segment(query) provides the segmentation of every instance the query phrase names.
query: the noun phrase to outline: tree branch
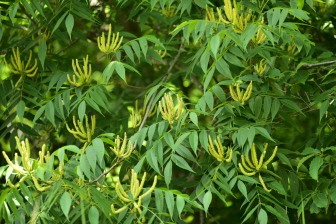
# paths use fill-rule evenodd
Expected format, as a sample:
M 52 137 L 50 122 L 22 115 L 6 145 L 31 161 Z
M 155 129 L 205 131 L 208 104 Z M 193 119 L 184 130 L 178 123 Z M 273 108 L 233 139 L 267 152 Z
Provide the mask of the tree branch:
M 316 67 L 325 66 L 330 65 L 336 63 L 336 60 L 332 61 L 324 62 L 313 64 L 306 64 L 300 67 L 299 70 L 308 69 L 310 69 Z
M 180 56 L 183 49 L 184 44 L 185 40 L 183 39 L 180 45 L 180 47 L 178 53 L 172 62 L 171 62 L 169 67 L 164 76 L 160 82 L 164 82 L 169 78 L 169 74 L 173 68 Z M 147 106 L 145 114 L 141 124 L 137 132 L 138 133 L 142 130 L 148 117 L 149 112 L 155 98 L 158 92 L 158 90 L 156 90 L 153 94 Z M 119 160 L 114 164 L 106 171 L 104 172 L 91 182 L 89 183 L 93 183 L 99 181 L 102 177 L 106 175 L 114 168 L 119 164 L 125 160 L 126 159 L 122 159 L 120 160 Z M 134 143 L 132 151 L 133 149 L 134 151 L 136 147 L 138 142 L 138 139 L 136 139 Z

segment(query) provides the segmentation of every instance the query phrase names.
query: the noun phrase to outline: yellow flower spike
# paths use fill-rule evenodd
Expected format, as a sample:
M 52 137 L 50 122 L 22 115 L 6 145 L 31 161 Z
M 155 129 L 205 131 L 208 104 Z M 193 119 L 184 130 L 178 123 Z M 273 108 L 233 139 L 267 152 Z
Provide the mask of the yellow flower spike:
M 131 123 L 133 128 L 135 128 L 139 126 L 140 126 L 142 119 L 141 115 L 140 115 L 136 113 L 135 112 L 133 108 L 132 111 L 132 112 L 130 116 Z
M 120 182 L 118 182 L 115 187 L 116 192 L 118 196 L 122 201 L 126 202 L 130 202 L 132 200 L 130 200 L 128 195 L 126 194 L 121 185 Z
M 123 211 L 128 207 L 126 206 L 124 206 L 117 210 L 115 210 L 114 205 L 113 203 L 111 206 L 112 213 L 117 214 L 121 213 Z
M 229 85 L 229 88 L 231 96 L 233 99 L 233 100 L 241 102 L 242 105 L 244 105 L 246 100 L 247 101 L 250 97 L 252 92 L 252 86 L 253 88 L 252 80 L 243 95 L 243 91 L 240 90 L 240 84 L 237 84 L 236 89 L 237 93 L 234 91 L 232 85 Z
M 260 63 L 256 65 L 256 69 L 257 73 L 261 75 L 265 70 L 266 68 L 266 63 L 264 64 L 265 59 L 263 59 L 259 62 Z
M 84 128 L 83 124 L 78 119 L 76 123 L 76 121 L 74 115 L 73 118 L 73 122 L 75 129 L 70 129 L 67 123 L 66 126 L 66 127 L 69 132 L 74 135 L 74 137 L 80 141 L 80 142 L 87 143 L 91 142 L 91 138 L 94 134 L 95 129 L 96 125 L 96 120 L 95 115 L 91 116 L 91 128 L 90 128 L 88 120 L 88 117 L 85 113 L 85 123 L 86 127 Z
M 252 176 L 256 174 L 256 172 L 250 172 L 250 173 L 245 171 L 240 162 L 238 165 L 242 173 L 247 176 Z
M 228 150 L 230 150 L 226 153 L 229 153 L 229 157 L 226 159 L 224 160 L 227 162 L 231 162 L 233 154 L 233 152 L 232 148 L 229 147 Z
M 257 168 L 258 166 L 258 162 L 256 150 L 255 143 L 252 144 L 251 152 L 251 156 L 254 167 Z
M 13 169 L 14 170 L 18 173 L 21 174 L 26 174 L 27 172 L 25 169 L 18 164 L 17 155 L 17 153 L 15 153 L 15 164 L 12 163 L 5 151 L 2 151 L 2 153 L 6 161 Z
M 232 85 L 229 85 L 229 88 L 231 96 L 235 101 L 239 101 L 239 99 L 237 95 L 233 89 Z
M 144 194 L 140 195 L 141 190 L 142 191 L 146 176 L 146 173 L 144 173 L 140 184 L 136 174 L 132 168 L 131 180 L 130 193 L 132 194 L 132 198 L 124 191 L 119 180 L 118 181 L 115 187 L 116 192 L 119 198 L 126 203 L 133 202 L 133 207 L 134 208 L 129 211 L 133 213 L 137 212 L 141 214 L 142 212 L 140 208 L 142 201 L 142 199 L 152 192 L 154 190 L 157 183 L 157 176 L 154 177 L 154 179 L 152 187 L 147 191 Z M 114 205 L 111 205 L 111 209 L 114 214 L 115 214 L 119 213 L 127 208 L 130 204 L 128 204 L 117 210 L 115 210 Z
M 162 99 L 159 103 L 159 108 L 163 119 L 168 121 L 171 125 L 172 124 L 179 119 L 182 113 L 183 106 L 183 102 L 182 98 L 178 97 L 178 95 L 176 95 L 176 96 L 178 103 L 178 107 L 176 112 L 175 107 L 171 94 L 167 94 L 165 93 Z
M 9 66 L 5 58 L 4 60 L 6 65 L 10 70 L 12 72 L 15 74 L 20 74 L 21 76 L 19 80 L 16 84 L 15 86 L 17 86 L 20 81 L 22 80 L 22 76 L 27 75 L 25 76 L 31 77 L 35 76 L 37 72 L 38 69 L 37 64 L 37 59 L 34 60 L 34 65 L 32 66 L 30 65 L 32 57 L 32 52 L 30 49 L 29 57 L 27 62 L 25 66 L 25 63 L 21 59 L 19 48 L 18 48 L 15 50 L 13 47 L 12 50 L 13 55 L 11 55 L 11 63 L 13 68 L 10 67 L 12 66 Z
M 253 87 L 253 83 L 251 80 L 250 83 L 247 88 L 242 100 L 242 104 L 244 105 L 245 101 L 248 101 L 246 100 L 250 99 L 252 93 Z
M 164 58 L 165 55 L 166 57 L 167 51 L 168 50 L 153 50 L 158 53 L 161 58 Z M 160 46 L 157 44 L 155 44 L 155 46 Z M 146 95 L 145 98 L 146 100 Z
M 88 54 L 85 59 L 84 57 L 83 60 L 83 71 L 81 68 L 79 64 L 78 59 L 74 60 L 72 60 L 72 67 L 75 74 L 75 75 L 72 76 L 72 80 L 69 74 L 67 76 L 68 82 L 78 87 L 88 82 L 92 73 L 91 64 L 88 64 Z
M 222 145 L 219 137 L 215 140 L 215 144 L 216 144 L 217 151 L 216 151 L 211 138 L 210 135 L 208 136 L 209 142 L 208 147 L 211 155 L 216 158 L 219 162 L 224 162 L 222 161 L 230 162 L 232 159 L 232 149 L 228 148 L 228 152 L 227 150 L 226 155 L 225 156 L 225 151 L 227 148 Z M 225 157 L 229 156 L 228 157 L 228 158 Z
M 45 155 L 45 151 L 46 145 L 44 144 L 42 145 L 42 149 L 43 150 L 39 151 L 39 159 L 38 163 L 40 164 L 44 162 Z
M 41 187 L 36 177 L 32 176 L 32 179 L 37 190 L 41 192 L 42 192 L 52 187 L 52 185 L 47 186 L 43 187 Z
M 231 0 L 224 0 L 224 5 L 225 3 L 224 9 L 226 16 L 231 23 L 233 19 L 233 10 L 231 2 Z
M 257 173 L 259 173 L 261 168 L 266 166 L 272 161 L 276 154 L 277 150 L 278 147 L 276 146 L 270 158 L 265 162 L 263 162 L 266 152 L 268 146 L 267 142 L 264 146 L 263 151 L 258 161 L 256 153 L 255 143 L 252 144 L 251 152 L 252 164 L 247 153 L 247 155 L 241 155 L 242 162 L 242 166 L 240 162 L 238 165 L 242 173 L 247 176 L 252 176 L 256 174 Z M 269 192 L 272 190 L 267 188 L 260 174 L 259 175 L 259 180 L 264 189 Z M 251 172 L 246 172 L 245 169 L 249 171 L 253 171 Z M 246 159 L 247 165 L 245 162 Z
M 216 22 L 215 16 L 212 8 L 209 9 L 207 5 L 206 8 L 206 22 Z
M 230 24 L 230 22 L 224 19 L 222 15 L 222 12 L 220 8 L 216 7 L 217 12 L 219 19 L 218 17 L 218 22 L 222 22 L 226 24 Z
M 133 145 L 131 142 L 127 148 L 127 151 L 125 152 L 127 144 L 127 135 L 125 131 L 124 135 L 124 139 L 121 148 L 120 145 L 121 142 L 118 134 L 116 140 L 115 138 L 115 143 L 116 147 L 110 147 L 110 148 L 118 158 L 122 158 L 124 159 L 128 158 L 131 154 L 133 150 Z
M 258 171 L 261 167 L 262 167 L 264 158 L 265 157 L 268 145 L 268 144 L 267 142 L 264 146 L 263 153 L 262 153 L 260 158 L 259 159 L 258 166 L 256 167 Z
M 98 47 L 100 50 L 101 51 L 106 54 L 111 54 L 109 53 L 115 52 L 119 49 L 123 39 L 123 37 L 119 38 L 119 32 L 115 35 L 114 33 L 112 36 L 112 41 L 111 39 L 112 27 L 110 23 L 107 39 L 106 41 L 104 33 L 102 33 L 102 36 L 97 38 Z
M 253 169 L 248 166 L 245 161 L 245 156 L 243 155 L 241 155 L 242 164 L 245 169 L 249 171 L 253 171 Z M 251 166 L 252 168 L 252 164 L 248 164 Z
M 259 180 L 261 184 L 265 191 L 270 192 L 271 190 L 272 189 L 268 189 L 265 184 L 260 174 L 259 175 Z
M 272 161 L 276 154 L 278 149 L 278 146 L 276 146 L 271 156 L 268 160 L 263 163 L 262 167 L 265 167 L 266 166 Z

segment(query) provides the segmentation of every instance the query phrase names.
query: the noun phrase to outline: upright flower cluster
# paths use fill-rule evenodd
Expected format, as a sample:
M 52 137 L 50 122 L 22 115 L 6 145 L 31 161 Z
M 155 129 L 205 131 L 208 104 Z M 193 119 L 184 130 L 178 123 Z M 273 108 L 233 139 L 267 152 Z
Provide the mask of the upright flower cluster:
M 122 159 L 128 158 L 131 154 L 133 150 L 133 144 L 130 142 L 127 147 L 127 135 L 125 131 L 124 136 L 124 138 L 121 146 L 121 141 L 119 137 L 119 135 L 117 135 L 117 137 L 114 142 L 116 146 L 114 147 L 110 147 L 110 148 L 118 158 L 124 158 Z
M 5 58 L 4 61 L 6 65 L 10 70 L 12 73 L 21 75 L 20 79 L 19 79 L 15 85 L 16 86 L 20 83 L 23 78 L 24 74 L 25 75 L 29 77 L 34 77 L 36 74 L 38 69 L 37 64 L 37 59 L 34 60 L 34 66 L 33 64 L 30 68 L 30 65 L 32 57 L 32 52 L 30 49 L 29 57 L 27 62 L 26 64 L 23 60 L 22 62 L 21 55 L 18 47 L 16 50 L 16 52 L 14 48 L 12 48 L 12 50 L 13 55 L 10 56 L 11 62 L 12 68 L 7 62 Z
M 159 103 L 159 106 L 161 114 L 163 119 L 168 121 L 171 125 L 172 124 L 179 119 L 182 113 L 183 104 L 183 100 L 177 95 L 176 94 L 177 102 L 177 109 L 175 109 L 175 107 L 173 99 L 171 94 L 167 94 L 165 93 L 162 99 Z
M 18 154 L 16 152 L 14 158 L 14 163 L 11 161 L 5 151 L 2 151 L 2 153 L 9 166 L 13 168 L 13 170 L 18 173 L 16 174 L 22 176 L 18 182 L 14 185 L 8 178 L 8 185 L 11 187 L 18 187 L 20 182 L 23 182 L 28 176 L 32 179 L 37 190 L 42 192 L 51 187 L 51 185 L 43 186 L 41 186 L 37 179 L 34 175 L 35 168 L 39 166 L 34 166 L 34 160 L 31 159 L 30 156 L 31 151 L 30 146 L 28 139 L 25 139 L 25 141 L 20 142 L 18 137 L 15 137 L 19 152 L 21 156 L 21 161 L 22 165 L 19 164 Z M 45 153 L 45 144 L 44 146 L 43 144 L 42 149 L 39 153 L 39 158 L 37 162 L 37 165 L 44 163 L 44 160 L 47 160 L 49 157 L 49 152 L 46 156 Z
M 236 93 L 233 89 L 233 86 L 231 85 L 229 85 L 230 92 L 231 96 L 235 101 L 239 101 L 243 106 L 247 100 L 251 97 L 252 89 L 253 89 L 253 85 L 252 81 L 251 81 L 246 90 L 244 94 L 244 92 L 240 90 L 240 84 L 237 84 L 236 87 Z
M 238 165 L 242 173 L 247 176 L 252 176 L 259 172 L 262 167 L 266 167 L 273 159 L 275 156 L 277 152 L 278 147 L 276 146 L 271 156 L 268 160 L 264 162 L 264 157 L 265 157 L 268 145 L 267 142 L 264 146 L 264 147 L 263 151 L 258 161 L 257 154 L 255 144 L 254 142 L 250 151 L 251 156 L 251 160 L 249 155 L 241 155 L 241 157 L 242 163 L 239 163 Z M 265 190 L 269 192 L 272 190 L 267 188 L 260 174 L 259 175 L 259 180 Z M 246 169 L 247 171 L 244 170 Z
M 232 159 L 233 150 L 230 148 L 223 147 L 222 143 L 221 142 L 219 137 L 217 137 L 216 141 L 215 139 L 215 143 L 217 150 L 215 148 L 213 144 L 212 138 L 209 135 L 208 137 L 209 143 L 208 147 L 211 154 L 214 157 L 220 162 L 227 161 L 225 162 L 230 162 Z M 226 148 L 227 150 L 225 154 L 225 152 Z
M 111 209 L 114 214 L 117 214 L 123 211 L 131 204 L 133 204 L 133 208 L 130 213 L 134 213 L 138 212 L 140 215 L 142 212 L 141 208 L 142 203 L 142 199 L 151 193 L 155 188 L 157 181 L 157 176 L 154 177 L 154 180 L 152 186 L 146 192 L 141 195 L 140 194 L 143 189 L 144 181 L 145 183 L 146 174 L 145 172 L 143 176 L 140 184 L 139 180 L 137 178 L 137 172 L 136 174 L 132 168 L 131 180 L 131 184 L 130 189 L 128 193 L 126 193 L 121 184 L 119 180 L 116 184 L 115 189 L 116 192 L 120 200 L 127 203 L 129 203 L 115 211 L 114 204 L 111 205 Z M 145 222 L 145 217 L 142 217 L 142 222 Z
M 87 145 L 87 144 L 91 142 L 91 138 L 93 135 L 95 130 L 96 124 L 96 120 L 95 115 L 91 116 L 91 128 L 89 125 L 88 117 L 85 113 L 85 127 L 84 129 L 83 123 L 79 120 L 76 121 L 74 115 L 73 118 L 73 122 L 75 129 L 70 129 L 67 123 L 66 126 L 66 127 L 69 132 L 74 135 L 74 137 L 80 141 L 81 142 L 85 143 L 84 147 L 82 149 L 83 152 Z
M 111 37 L 112 29 L 112 27 L 110 23 L 109 28 L 108 34 L 107 37 L 107 41 L 103 32 L 102 35 L 102 36 L 97 38 L 98 47 L 103 53 L 108 54 L 113 53 L 111 52 L 116 52 L 119 48 L 122 42 L 123 38 L 122 35 L 119 39 L 119 32 L 116 34 L 113 33 Z
M 70 83 L 78 87 L 88 82 L 90 78 L 92 70 L 91 68 L 91 64 L 88 64 L 88 54 L 83 60 L 84 65 L 83 66 L 83 71 L 81 68 L 79 64 L 78 59 L 74 60 L 72 60 L 72 67 L 75 74 L 74 76 L 73 74 L 72 80 L 69 74 L 68 73 L 67 78 L 69 82 Z

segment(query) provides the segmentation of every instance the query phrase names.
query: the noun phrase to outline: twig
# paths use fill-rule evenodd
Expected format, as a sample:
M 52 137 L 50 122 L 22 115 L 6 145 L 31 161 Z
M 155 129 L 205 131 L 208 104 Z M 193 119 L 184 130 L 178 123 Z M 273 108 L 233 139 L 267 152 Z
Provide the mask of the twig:
M 78 37 L 77 39 L 73 41 L 67 46 L 62 49 L 55 54 L 58 54 L 66 50 L 70 47 L 76 43 L 80 40 Z
M 316 67 L 330 65 L 336 63 L 336 60 L 332 61 L 324 62 L 313 64 L 306 64 L 304 65 L 299 68 L 300 70 L 303 69 L 308 69 Z
M 185 40 L 183 39 L 180 46 L 178 53 L 172 62 L 171 62 L 170 66 L 162 79 L 161 82 L 165 82 L 169 77 L 169 74 L 173 68 L 177 61 L 180 56 L 183 49 L 184 43 Z M 147 106 L 145 114 L 141 124 L 137 132 L 138 133 L 142 130 L 148 117 L 149 112 L 155 97 L 157 96 L 158 90 L 156 90 L 153 94 L 150 101 Z M 119 160 L 108 169 L 108 170 L 104 172 L 91 182 L 89 183 L 93 183 L 96 182 L 101 178 L 109 173 L 112 169 L 126 159 L 122 159 L 120 160 Z M 132 150 L 135 150 L 136 147 L 138 142 L 138 139 L 136 139 Z

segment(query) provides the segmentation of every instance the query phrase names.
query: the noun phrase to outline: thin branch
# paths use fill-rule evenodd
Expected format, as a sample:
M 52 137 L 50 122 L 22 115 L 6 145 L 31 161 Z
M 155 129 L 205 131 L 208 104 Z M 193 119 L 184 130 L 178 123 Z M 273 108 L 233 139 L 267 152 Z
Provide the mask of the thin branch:
M 336 60 L 332 61 L 324 62 L 313 64 L 306 64 L 302 66 L 299 68 L 300 70 L 303 69 L 310 69 L 316 67 L 325 66 L 330 65 L 336 63 Z
M 80 40 L 78 37 L 77 39 L 73 41 L 67 46 L 62 49 L 55 54 L 58 54 L 66 50 L 70 47 L 76 43 Z
M 183 39 L 180 46 L 178 53 L 174 59 L 171 63 L 170 66 L 164 75 L 164 76 L 161 81 L 161 82 L 165 82 L 169 77 L 169 74 L 173 68 L 180 56 L 183 49 L 184 43 L 185 40 Z M 141 124 L 137 132 L 139 133 L 142 129 L 143 128 L 148 117 L 149 112 L 155 98 L 158 92 L 158 90 L 156 90 L 153 94 L 147 106 L 145 114 Z M 94 180 L 91 182 L 89 183 L 93 183 L 99 181 L 102 177 L 106 175 L 114 168 L 123 161 L 126 159 L 122 159 L 120 160 L 119 160 L 112 166 L 106 171 L 104 172 Z M 136 139 L 134 143 L 132 151 L 133 149 L 134 151 L 136 147 L 138 142 L 138 139 Z

